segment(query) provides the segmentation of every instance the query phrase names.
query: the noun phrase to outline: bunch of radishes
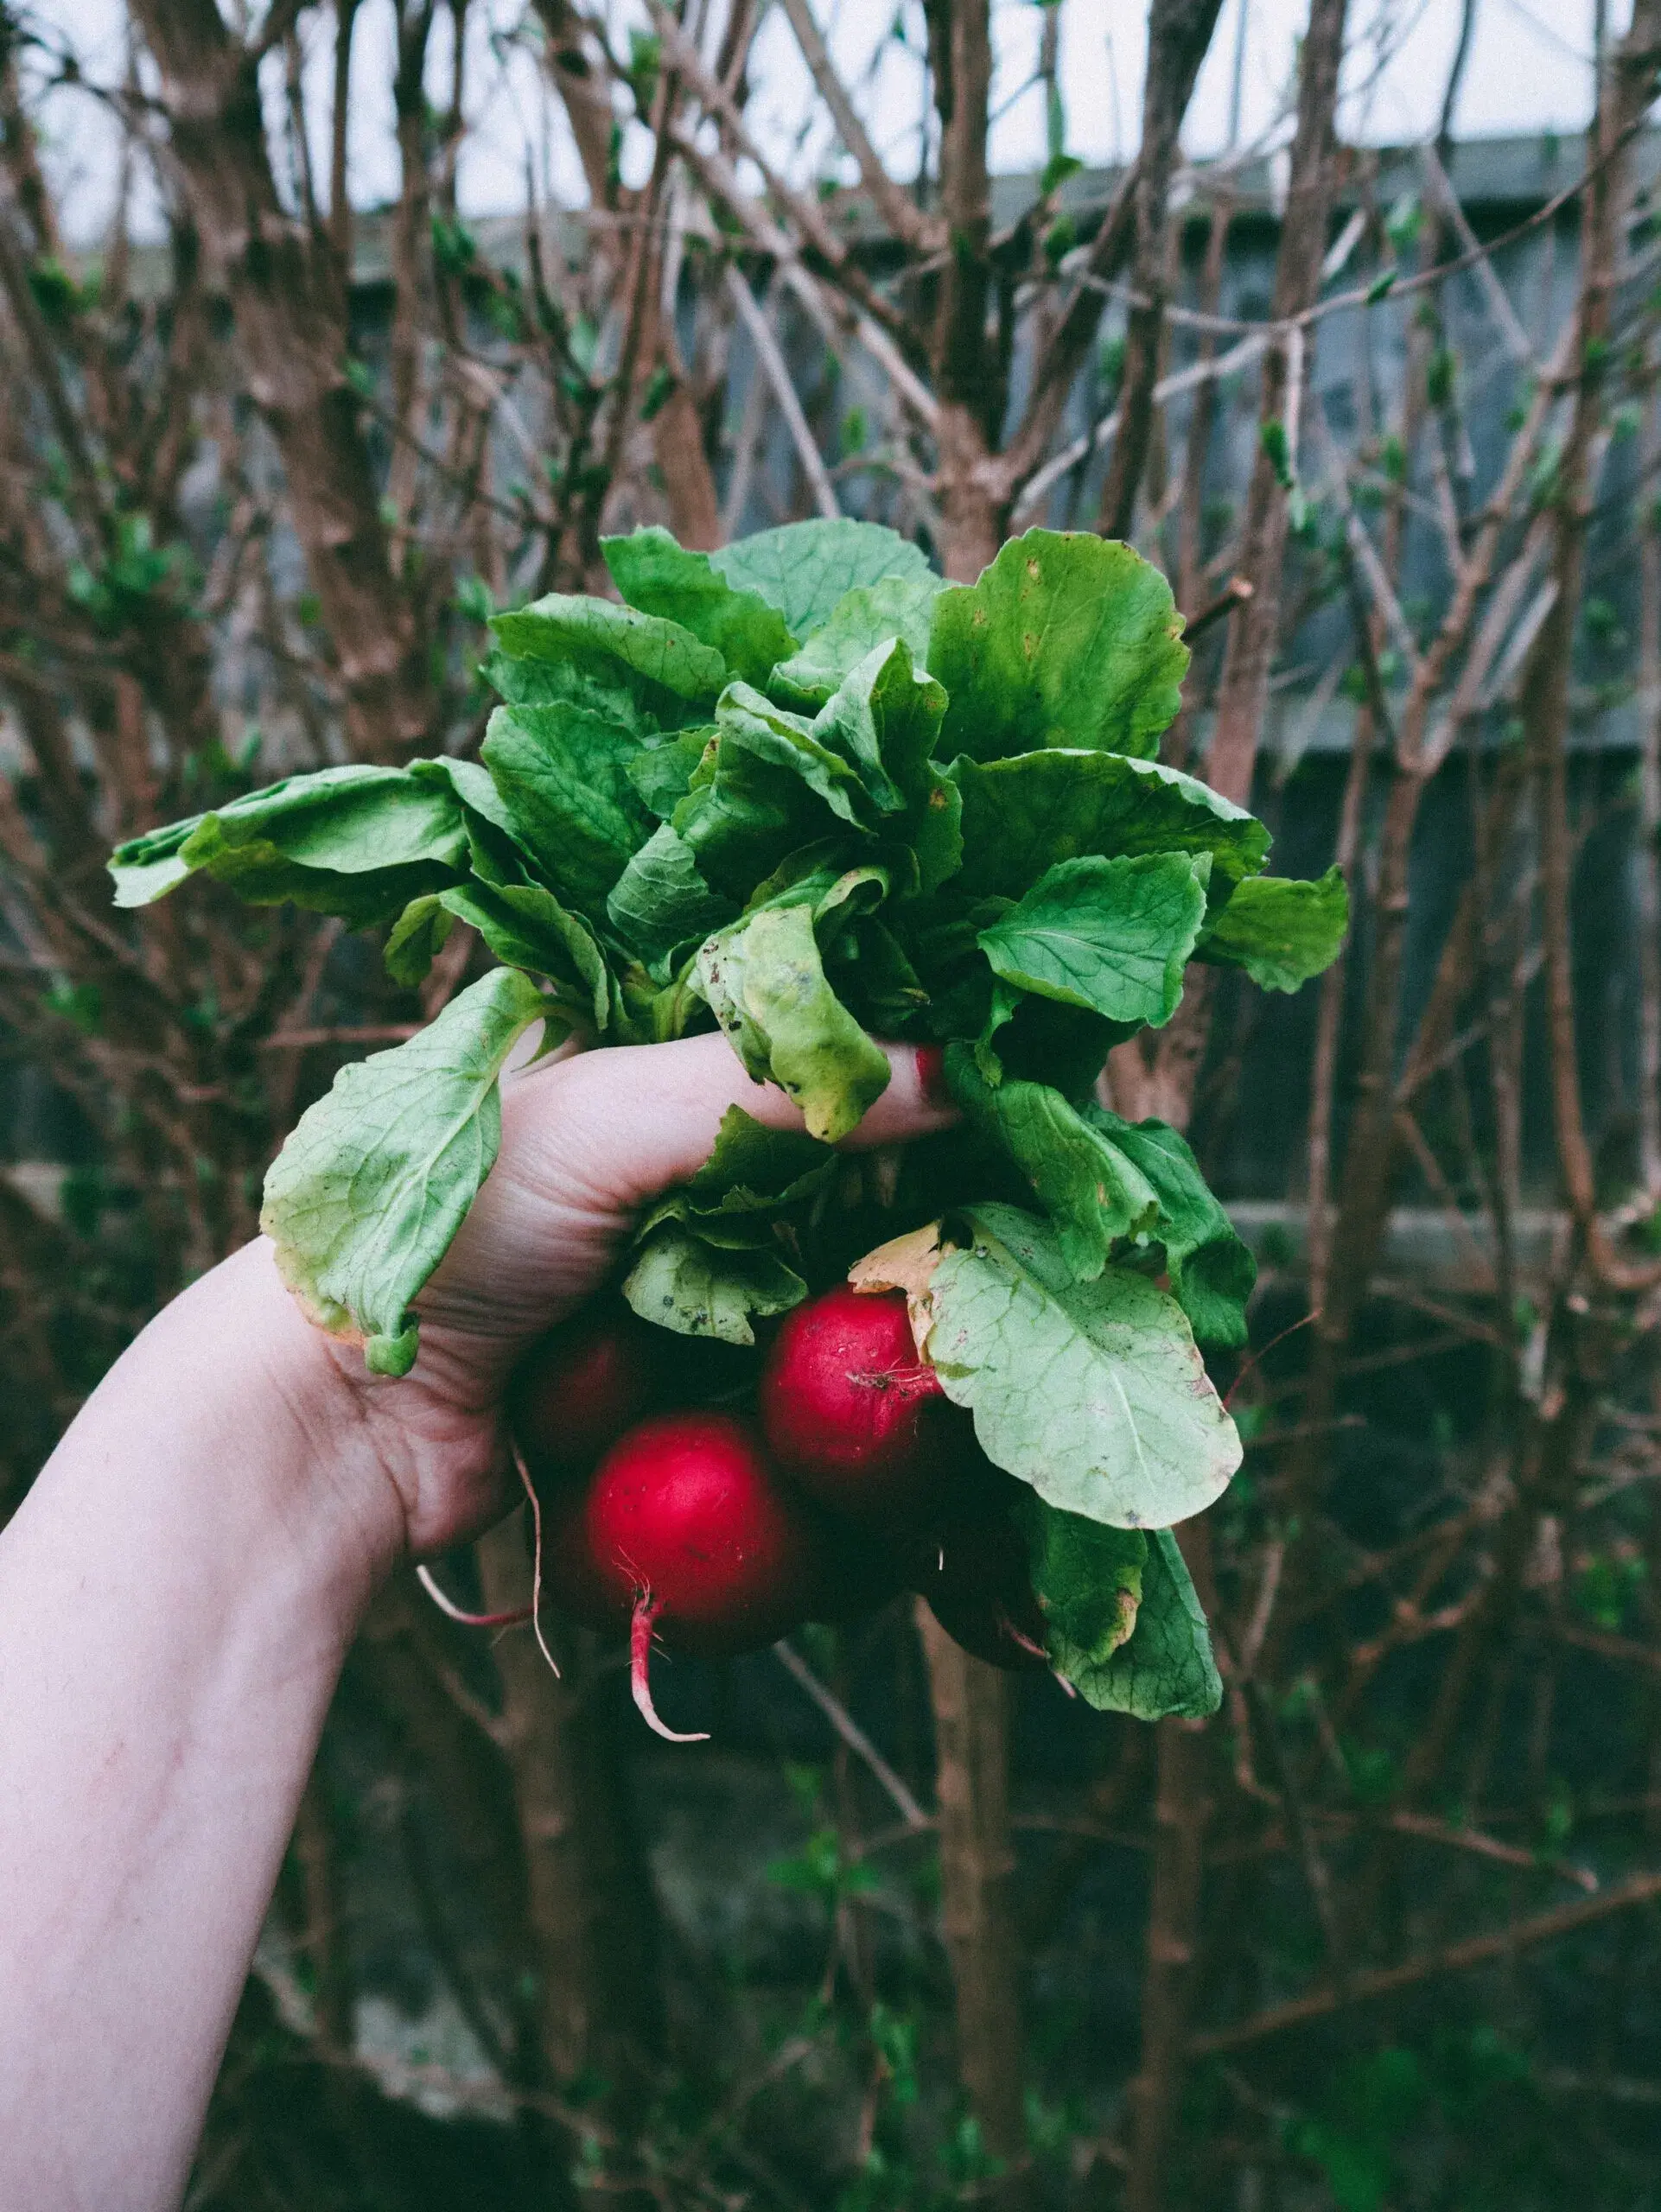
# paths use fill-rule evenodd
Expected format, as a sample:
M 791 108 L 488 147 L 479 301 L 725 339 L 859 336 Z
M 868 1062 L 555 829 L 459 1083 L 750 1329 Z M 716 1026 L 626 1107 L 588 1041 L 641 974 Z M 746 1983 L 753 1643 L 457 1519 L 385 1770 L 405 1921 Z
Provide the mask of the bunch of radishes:
M 952 1407 L 914 1344 L 903 1293 L 863 1293 L 843 1285 L 799 1307 L 781 1323 L 752 1376 L 717 1369 L 728 1402 L 701 1403 L 688 1358 L 719 1359 L 720 1347 L 670 1338 L 614 1298 L 596 1302 L 544 1338 L 525 1363 L 513 1395 L 515 1437 L 541 1504 L 542 1581 L 556 1606 L 589 1627 L 629 1632 L 634 1701 L 654 1730 L 673 1736 L 655 1713 L 647 1678 L 652 1646 L 714 1657 L 763 1649 L 805 1620 L 843 1622 L 876 1609 L 904 1588 L 923 1594 L 941 1625 L 971 1652 L 1007 1668 L 1046 1666 L 1043 1620 L 1028 1581 L 1024 1546 L 1007 1510 L 1015 1485 L 977 1451 L 969 1415 Z

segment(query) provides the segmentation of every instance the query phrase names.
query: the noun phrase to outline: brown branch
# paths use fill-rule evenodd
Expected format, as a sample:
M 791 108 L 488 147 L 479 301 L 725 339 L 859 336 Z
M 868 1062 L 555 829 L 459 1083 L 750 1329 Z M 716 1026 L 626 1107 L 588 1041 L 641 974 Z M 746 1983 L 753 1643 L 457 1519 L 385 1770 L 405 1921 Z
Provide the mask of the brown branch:
M 859 117 L 806 0 L 780 0 L 813 79 L 831 113 L 843 143 L 858 165 L 864 189 L 895 238 L 919 253 L 933 252 L 943 242 L 940 226 L 926 215 L 886 169 Z
M 1107 537 L 1129 537 L 1151 433 L 1164 325 L 1170 223 L 1169 193 L 1182 122 L 1219 13 L 1222 0 L 1154 0 L 1149 13 L 1141 141 L 1135 184 L 1136 243 L 1130 281 L 1138 298 L 1127 323 L 1124 365 L 1118 407 L 1119 426 L 1101 497 L 1099 528 Z
M 1646 1904 L 1661 1894 L 1661 1872 L 1653 1871 L 1632 1877 L 1596 1896 L 1550 1910 L 1492 1932 L 1453 1942 L 1430 1955 L 1410 1958 L 1392 1967 L 1355 1974 L 1342 1991 L 1326 1985 L 1294 1999 L 1269 2007 L 1231 2026 L 1197 2035 L 1187 2044 L 1190 2056 L 1208 2056 L 1238 2050 L 1355 2005 L 1372 2001 L 1431 1980 L 1511 1957 L 1520 1950 L 1566 1936 L 1616 1912 Z
M 1231 628 L 1219 691 L 1216 725 L 1206 756 L 1206 774 L 1214 788 L 1241 804 L 1249 801 L 1269 677 L 1279 636 L 1283 563 L 1289 527 L 1288 493 L 1281 479 L 1285 462 L 1270 449 L 1275 438 L 1295 457 L 1295 420 L 1305 362 L 1283 331 L 1264 351 L 1259 409 L 1261 442 L 1255 459 L 1235 567 L 1255 586 L 1253 603 Z M 1314 0 L 1301 50 L 1298 110 L 1285 212 L 1278 244 L 1272 317 L 1282 327 L 1308 309 L 1318 297 L 1338 164 L 1334 118 L 1348 0 Z
M 376 486 L 347 372 L 345 302 L 333 251 L 283 212 L 270 170 L 255 63 L 235 42 L 212 0 L 135 0 L 134 11 L 159 69 L 171 122 L 171 154 L 184 175 L 208 258 L 224 274 L 236 318 L 236 340 L 251 397 L 270 429 L 283 461 L 294 522 L 339 663 L 353 749 L 362 757 L 391 758 L 413 748 L 427 733 L 431 717 L 427 652 L 392 574 Z

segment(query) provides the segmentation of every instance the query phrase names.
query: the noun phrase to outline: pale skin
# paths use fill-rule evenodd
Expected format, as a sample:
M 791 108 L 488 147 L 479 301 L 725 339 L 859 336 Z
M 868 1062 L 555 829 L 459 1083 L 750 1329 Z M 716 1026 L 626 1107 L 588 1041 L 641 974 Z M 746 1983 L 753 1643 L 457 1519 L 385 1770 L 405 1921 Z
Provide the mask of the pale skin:
M 313 1328 L 282 1285 L 268 1244 L 251 1244 L 192 1287 L 149 1326 L 90 1399 L 0 1540 L 0 2203 L 41 2212 L 158 2212 L 180 2202 L 219 2062 L 347 1646 L 376 1587 L 397 1567 L 480 1534 L 516 1497 L 500 1412 L 505 1381 L 525 1348 L 612 1275 L 641 1204 L 700 1166 L 731 1103 L 777 1127 L 800 1126 L 782 1093 L 750 1083 L 722 1036 L 550 1060 L 507 1080 L 500 1157 L 455 1246 L 420 1302 L 423 1341 L 416 1370 L 399 1382 L 366 1377 L 357 1356 Z M 950 1118 L 913 1052 L 892 1051 L 893 1080 L 853 1141 L 890 1144 L 931 1131 Z

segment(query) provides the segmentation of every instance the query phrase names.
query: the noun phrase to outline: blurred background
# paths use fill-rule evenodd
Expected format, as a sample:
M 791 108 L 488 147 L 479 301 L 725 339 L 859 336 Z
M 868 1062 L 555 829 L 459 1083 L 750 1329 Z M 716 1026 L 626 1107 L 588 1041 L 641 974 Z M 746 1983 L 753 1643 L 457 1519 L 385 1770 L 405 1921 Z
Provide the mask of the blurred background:
M 1261 1262 L 1252 1359 L 1228 1370 L 1246 1468 L 1183 1544 L 1214 1624 L 1227 1695 L 1215 1721 L 1142 1726 L 979 1669 L 949 1709 L 904 1609 L 728 1667 L 660 1669 L 665 1712 L 715 1743 L 671 1752 L 638 1726 L 616 1655 L 570 1637 L 557 1682 L 526 1638 L 455 1630 L 408 1583 L 385 1594 L 352 1656 L 228 2055 L 189 2202 L 199 2212 L 652 2208 L 1472 2212 L 1661 2204 L 1661 414 L 1659 0 L 678 0 L 0 1 L 0 1517 L 123 1343 L 183 1283 L 252 1233 L 265 1164 L 340 1065 L 412 1030 L 469 978 L 480 948 L 458 928 L 418 995 L 388 983 L 375 945 L 200 883 L 138 919 L 112 912 L 103 861 L 112 841 L 303 767 L 477 746 L 487 615 L 548 589 L 608 590 L 599 535 L 659 521 L 696 547 L 818 512 L 888 522 L 960 579 L 1035 522 L 1130 537 L 1170 574 L 1196 658 L 1166 756 L 1261 810 L 1284 873 L 1346 869 L 1357 924 L 1341 965 L 1292 1001 L 1220 977 L 1108 1071 L 1116 1105 L 1182 1124 Z M 525 1546 L 509 1526 L 446 1572 L 491 1605 L 522 1593 Z

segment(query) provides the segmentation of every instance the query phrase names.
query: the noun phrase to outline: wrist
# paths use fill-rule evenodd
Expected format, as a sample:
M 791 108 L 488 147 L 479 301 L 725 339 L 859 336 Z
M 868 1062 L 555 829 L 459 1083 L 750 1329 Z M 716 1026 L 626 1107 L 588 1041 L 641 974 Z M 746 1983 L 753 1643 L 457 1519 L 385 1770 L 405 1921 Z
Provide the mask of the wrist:
M 162 1433 L 188 1433 L 194 1447 L 180 1460 L 206 1459 L 214 1468 L 214 1487 L 202 1506 L 232 1539 L 238 1522 L 269 1551 L 270 1571 L 315 1592 L 328 1610 L 353 1623 L 405 1547 L 405 1522 L 391 1424 L 376 1404 L 373 1382 L 350 1363 L 358 1358 L 310 1324 L 280 1280 L 268 1244 L 262 1240 L 244 1248 L 193 1285 L 150 1323 L 99 1392 L 112 1394 L 119 1416 Z

